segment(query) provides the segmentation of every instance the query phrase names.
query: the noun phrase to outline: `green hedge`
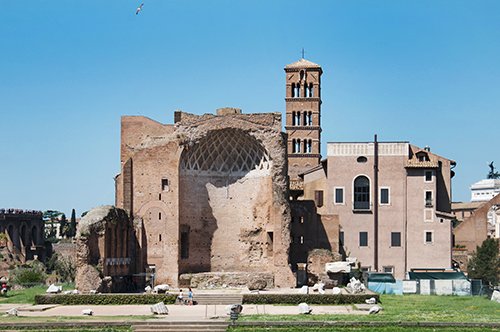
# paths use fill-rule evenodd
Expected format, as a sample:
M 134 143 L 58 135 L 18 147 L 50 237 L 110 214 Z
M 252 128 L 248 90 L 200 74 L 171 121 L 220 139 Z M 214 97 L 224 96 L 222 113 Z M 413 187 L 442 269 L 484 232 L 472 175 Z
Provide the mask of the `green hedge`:
M 166 304 L 174 304 L 176 300 L 176 294 L 78 294 L 66 295 L 59 294 L 55 295 L 35 295 L 35 304 L 51 304 L 74 305 L 115 305 L 138 304 L 154 304 L 162 301 Z M 304 302 L 311 304 L 340 305 L 347 304 L 364 303 L 367 298 L 375 297 L 379 303 L 379 294 L 371 294 L 356 295 L 352 294 L 346 295 L 320 294 L 243 294 L 243 304 L 290 304 L 295 305 Z
M 372 297 L 376 298 L 378 303 L 380 300 L 378 294 L 344 294 L 340 295 L 328 294 L 245 294 L 243 297 L 243 304 L 298 304 L 304 302 L 310 304 L 340 305 L 346 304 L 365 303 L 365 300 Z
M 35 295 L 35 304 L 51 304 L 74 305 L 115 305 L 138 304 L 154 304 L 159 302 L 163 302 L 166 304 L 174 304 L 176 300 L 177 295 L 171 294 L 76 294 L 66 295 L 59 294 L 55 295 Z

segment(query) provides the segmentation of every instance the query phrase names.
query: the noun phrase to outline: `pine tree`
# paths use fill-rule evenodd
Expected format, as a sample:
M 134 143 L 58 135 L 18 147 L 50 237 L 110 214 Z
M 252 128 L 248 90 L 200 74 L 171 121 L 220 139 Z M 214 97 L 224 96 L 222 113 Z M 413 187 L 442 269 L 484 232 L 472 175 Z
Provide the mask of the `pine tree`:
M 76 214 L 75 209 L 72 209 L 72 210 L 69 227 L 68 237 L 74 237 L 76 234 Z
M 500 268 L 499 245 L 498 239 L 490 238 L 484 240 L 481 246 L 476 248 L 476 250 L 468 264 L 468 274 L 470 278 L 481 279 L 485 284 L 495 286 L 497 285 L 500 279 Z

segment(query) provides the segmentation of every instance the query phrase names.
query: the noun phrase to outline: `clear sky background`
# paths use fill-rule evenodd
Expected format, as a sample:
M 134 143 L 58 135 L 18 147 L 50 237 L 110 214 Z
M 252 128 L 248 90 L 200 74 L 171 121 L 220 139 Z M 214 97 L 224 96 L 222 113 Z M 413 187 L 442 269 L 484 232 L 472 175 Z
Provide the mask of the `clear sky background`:
M 282 67 L 298 60 L 304 47 L 305 57 L 323 66 L 322 89 L 323 157 L 328 141 L 371 141 L 376 133 L 381 141 L 408 141 L 422 147 L 429 145 L 434 152 L 457 162 L 453 184 L 453 201 L 469 201 L 469 185 L 486 177 L 489 162 L 495 161 L 500 168 L 500 1 L 419 1 L 209 0 L 144 0 L 143 12 L 135 16 L 135 10 L 141 1 L 125 0 L 76 1 L 58 0 L 0 0 L 0 207 L 47 210 L 56 209 L 69 214 L 74 207 L 78 214 L 95 206 L 114 203 L 114 176 L 120 172 L 120 115 L 143 115 L 164 123 L 172 123 L 174 109 L 198 114 L 211 113 L 217 108 L 229 106 L 242 108 L 244 112 L 284 112 L 285 75 Z

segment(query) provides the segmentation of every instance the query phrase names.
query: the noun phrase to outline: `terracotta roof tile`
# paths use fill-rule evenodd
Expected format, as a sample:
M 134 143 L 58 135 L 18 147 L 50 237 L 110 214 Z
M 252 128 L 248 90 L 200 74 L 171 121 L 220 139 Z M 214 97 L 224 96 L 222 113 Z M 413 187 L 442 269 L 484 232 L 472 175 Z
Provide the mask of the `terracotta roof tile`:
M 321 66 L 317 64 L 303 58 L 300 59 L 300 60 L 293 63 L 285 66 L 286 69 L 305 68 L 321 68 Z

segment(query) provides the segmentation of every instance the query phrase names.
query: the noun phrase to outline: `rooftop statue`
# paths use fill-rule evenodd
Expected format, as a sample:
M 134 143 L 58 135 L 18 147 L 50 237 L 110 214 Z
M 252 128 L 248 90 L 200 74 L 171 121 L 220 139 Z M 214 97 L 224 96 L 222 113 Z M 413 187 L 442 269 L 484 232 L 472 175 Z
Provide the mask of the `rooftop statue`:
M 488 179 L 499 179 L 500 177 L 500 173 L 497 171 L 495 171 L 494 163 L 493 161 L 489 164 L 490 170 L 490 171 L 487 176 Z

